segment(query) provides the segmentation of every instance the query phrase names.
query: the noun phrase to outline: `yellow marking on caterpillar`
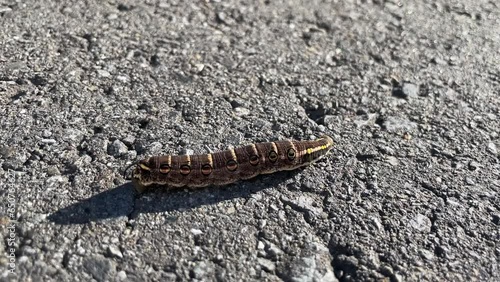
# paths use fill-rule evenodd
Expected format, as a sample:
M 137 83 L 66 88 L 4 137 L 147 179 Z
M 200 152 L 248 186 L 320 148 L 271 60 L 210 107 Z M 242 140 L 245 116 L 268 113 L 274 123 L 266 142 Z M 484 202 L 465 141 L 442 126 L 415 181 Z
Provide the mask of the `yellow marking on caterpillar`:
M 308 148 L 306 151 L 307 154 L 311 154 L 315 152 L 327 149 L 330 146 L 328 145 L 323 145 L 318 147 L 312 148 Z
M 151 170 L 149 167 L 141 163 L 141 164 L 138 165 L 141 167 L 141 169 L 149 171 Z

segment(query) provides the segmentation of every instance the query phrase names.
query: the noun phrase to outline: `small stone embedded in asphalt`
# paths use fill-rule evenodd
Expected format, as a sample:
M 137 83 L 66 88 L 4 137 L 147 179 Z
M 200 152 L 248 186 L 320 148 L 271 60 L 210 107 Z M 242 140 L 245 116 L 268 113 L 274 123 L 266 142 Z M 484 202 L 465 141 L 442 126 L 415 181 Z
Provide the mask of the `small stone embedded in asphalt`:
M 236 116 L 245 116 L 250 114 L 250 110 L 246 108 L 242 107 L 237 107 L 233 109 L 234 112 Z
M 118 18 L 118 15 L 115 13 L 111 13 L 113 14 L 109 14 L 107 17 L 108 20 L 114 20 Z
M 60 175 L 60 172 L 58 168 L 54 166 L 51 166 L 47 168 L 47 175 L 50 176 Z
M 152 142 L 147 148 L 147 154 L 154 155 L 158 155 L 160 154 L 163 147 L 162 143 L 158 142 Z
M 123 255 L 119 248 L 113 245 L 109 245 L 107 250 L 109 255 L 112 256 L 120 258 L 123 258 Z
M 384 229 L 382 224 L 379 218 L 375 216 L 370 216 L 369 219 L 370 219 L 372 224 L 376 227 L 379 232 L 383 231 Z
M 205 65 L 203 64 L 195 64 L 194 66 L 195 72 L 199 74 L 200 73 L 205 69 Z
M 416 85 L 411 83 L 405 82 L 402 86 L 398 86 L 393 89 L 393 96 L 407 99 L 409 98 L 413 98 L 418 97 L 419 89 L 420 88 Z
M 15 153 L 16 151 L 14 147 L 7 146 L 5 145 L 0 145 L 0 157 L 1 157 L 5 159 L 12 157 Z
M 127 136 L 122 140 L 124 144 L 128 146 L 132 146 L 135 142 L 135 140 L 136 140 L 134 136 L 130 135 Z
M 358 128 L 360 128 L 364 126 L 371 126 L 375 125 L 375 123 L 378 117 L 378 114 L 372 113 L 366 113 L 368 114 L 358 115 L 359 116 L 355 117 L 354 122 Z
M 326 125 L 329 129 L 330 127 L 328 126 L 333 126 L 338 122 L 339 118 L 333 115 L 325 115 L 324 117 L 323 115 L 322 121 L 321 121 L 323 125 Z
M 263 250 L 265 248 L 265 244 L 261 241 L 258 241 L 257 245 L 257 249 L 259 250 Z
M 63 140 L 68 140 L 74 143 L 77 143 L 82 140 L 84 134 L 80 130 L 72 128 L 69 128 L 64 131 Z
M 121 141 L 117 139 L 110 144 L 109 143 L 108 148 L 107 150 L 109 155 L 111 155 L 115 157 L 119 157 L 123 155 L 127 154 L 128 150 L 127 146 Z
M 274 272 L 276 268 L 276 264 L 270 260 L 264 258 L 258 257 L 257 260 L 259 264 L 265 271 L 270 272 Z
M 493 214 L 492 217 L 492 222 L 497 225 L 500 225 L 500 213 L 496 213 L 498 214 Z
M 432 223 L 431 224 L 431 220 L 427 217 L 419 213 L 418 212 L 411 220 L 410 218 L 409 224 L 415 229 L 421 232 L 430 232 Z
M 108 71 L 104 70 L 97 70 L 98 75 L 104 78 L 110 77 L 111 75 Z
M 267 242 L 266 245 L 266 251 L 269 256 L 273 258 L 277 258 L 279 256 L 284 254 L 284 252 L 274 244 L 270 242 Z
M 410 121 L 407 119 L 400 117 L 393 116 L 389 116 L 383 121 L 382 126 L 386 131 L 393 133 L 411 133 L 416 131 L 417 129 L 417 124 L 414 122 Z
M 48 137 L 52 136 L 52 132 L 49 130 L 45 129 L 42 133 L 42 137 L 46 138 L 50 138 Z
M 447 62 L 439 57 L 435 57 L 431 59 L 431 63 L 432 62 L 438 65 L 446 65 L 447 63 Z
M 13 10 L 12 9 L 8 7 L 3 6 L 1 7 L 0 8 L 0 14 L 3 13 L 9 12 Z
M 494 155 L 497 155 L 497 147 L 495 143 L 491 142 L 489 142 L 487 146 L 487 148 L 488 152 L 489 152 Z
M 127 275 L 125 271 L 122 270 L 118 272 L 116 276 L 116 280 L 119 281 L 126 281 L 127 277 Z
M 106 258 L 101 255 L 91 255 L 83 259 L 83 265 L 85 270 L 93 276 L 96 280 L 101 281 L 106 281 L 110 280 L 116 270 L 116 266 L 114 262 L 110 259 Z
M 448 256 L 449 252 L 449 248 L 443 245 L 436 245 L 434 253 L 439 257 L 444 258 Z
M 56 143 L 58 142 L 54 139 L 42 139 L 41 142 L 45 144 L 51 145 Z
M 434 255 L 433 252 L 423 249 L 420 249 L 419 251 L 423 258 L 424 258 L 429 261 L 433 260 L 434 259 Z
M 203 261 L 199 261 L 201 262 L 197 262 L 191 272 L 192 278 L 201 279 L 203 279 L 206 275 L 209 270 L 210 272 L 210 267 Z
M 388 156 L 387 158 L 386 156 L 386 162 L 392 165 L 393 166 L 397 166 L 399 165 L 399 161 L 398 158 L 392 156 Z
M 191 229 L 191 233 L 196 236 L 199 235 L 204 234 L 202 233 L 204 232 L 199 229 L 193 229 L 195 228 Z
M 481 164 L 477 163 L 479 162 L 474 161 L 470 161 L 469 164 L 469 170 L 472 170 L 473 171 L 481 167 Z
M 410 97 L 410 98 L 414 97 L 418 97 L 419 90 L 419 86 L 416 85 L 411 83 L 404 83 L 402 89 L 402 91 L 406 98 Z
M 2 169 L 5 170 L 9 170 L 20 171 L 24 167 L 23 162 L 17 159 L 12 159 L 14 160 L 8 160 L 2 163 Z
M 474 179 L 468 176 L 466 176 L 465 179 L 466 184 L 469 185 L 474 185 L 475 183 L 475 181 L 473 180 Z

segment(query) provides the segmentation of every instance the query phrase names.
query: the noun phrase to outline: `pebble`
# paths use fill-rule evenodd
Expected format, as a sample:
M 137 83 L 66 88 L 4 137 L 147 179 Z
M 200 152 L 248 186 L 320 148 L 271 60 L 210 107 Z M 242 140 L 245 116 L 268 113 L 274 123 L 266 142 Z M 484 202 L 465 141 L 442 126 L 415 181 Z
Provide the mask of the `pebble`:
M 384 228 L 379 218 L 374 216 L 372 216 L 368 218 L 370 219 L 372 224 L 376 227 L 379 232 L 385 231 L 384 230 Z
M 499 225 L 500 225 L 500 213 L 496 214 L 493 214 L 492 216 L 492 220 L 494 224 Z
M 50 176 L 60 175 L 60 172 L 58 168 L 54 166 L 51 166 L 47 168 L 47 175 Z
M 279 248 L 275 245 L 271 243 L 268 243 L 267 253 L 272 257 L 277 257 L 283 254 L 284 252 Z
M 50 138 L 48 137 L 52 136 L 52 132 L 46 129 L 46 131 L 45 129 L 42 133 L 42 137 L 46 138 Z
M 121 270 L 123 271 L 119 271 L 116 276 L 116 280 L 119 281 L 125 281 L 127 279 L 127 275 L 125 271 Z
M 38 252 L 35 249 L 30 246 L 24 246 L 22 250 L 25 255 L 29 255 L 30 256 L 35 254 Z
M 236 116 L 245 116 L 250 114 L 250 110 L 246 108 L 242 107 L 237 107 L 233 109 L 234 112 Z
M 20 256 L 18 260 L 19 263 L 24 263 L 28 261 L 29 259 L 28 257 L 23 255 L 24 256 Z
M 107 250 L 109 255 L 112 257 L 114 257 L 123 258 L 123 255 L 119 248 L 113 245 L 109 245 Z
M 386 264 L 383 265 L 379 268 L 381 273 L 387 276 L 392 276 L 394 273 L 394 271 L 392 267 Z
M 69 129 L 66 129 L 63 136 L 64 140 L 69 140 L 75 142 L 75 143 L 82 139 L 83 135 L 83 134 L 80 130 L 72 128 L 67 128 Z
M 127 146 L 121 141 L 117 139 L 117 140 L 114 141 L 109 145 L 107 150 L 109 155 L 111 155 L 115 157 L 119 157 L 123 155 L 127 154 L 128 150 Z
M 332 115 L 325 115 L 322 120 L 323 124 L 327 126 L 332 125 L 332 126 L 336 124 L 338 120 L 338 118 L 336 116 Z
M 110 77 L 111 75 L 108 71 L 104 70 L 97 70 L 98 75 L 105 78 Z
M 203 64 L 195 64 L 194 66 L 196 73 L 200 73 L 205 69 L 205 65 Z
M 62 183 L 66 183 L 68 182 L 68 178 L 65 176 L 59 175 L 55 175 L 48 178 L 47 178 L 45 182 L 48 187 L 56 187 L 60 185 Z
M 419 86 L 416 85 L 411 83 L 404 83 L 401 88 L 395 88 L 393 91 L 393 95 L 398 97 L 405 98 L 405 99 L 418 97 L 419 90 Z
M 379 115 L 377 114 L 372 113 L 368 113 L 359 116 L 355 118 L 354 122 L 358 128 L 360 128 L 366 126 L 373 126 L 375 123 Z
M 263 229 L 267 224 L 267 220 L 263 219 L 261 219 L 260 221 L 259 219 L 258 225 L 259 229 Z
M 51 145 L 56 143 L 58 142 L 54 139 L 42 139 L 41 142 L 45 144 Z
M 129 80 L 127 76 L 119 75 L 115 77 L 117 78 L 116 79 L 121 82 L 124 83 L 128 81 Z
M 209 269 L 209 268 L 205 262 L 201 261 L 202 262 L 198 262 L 191 272 L 192 277 L 197 279 L 201 279 L 205 277 Z
M 439 245 L 435 247 L 435 251 L 434 253 L 439 257 L 443 258 L 447 257 L 448 253 L 449 253 L 449 249 L 445 246 L 441 245 Z
M 147 150 L 149 154 L 154 155 L 156 155 L 160 153 L 163 146 L 160 142 L 154 142 L 149 145 Z
M 469 170 L 474 171 L 480 168 L 482 166 L 477 162 L 472 160 L 472 161 L 469 162 L 468 166 Z
M 192 234 L 196 236 L 196 235 L 200 235 L 204 233 L 199 229 L 194 229 L 194 228 L 190 230 Z
M 421 232 L 430 232 L 432 223 L 431 224 L 431 220 L 427 217 L 419 213 L 409 221 L 409 224 L 415 229 Z
M 8 158 L 12 157 L 15 153 L 16 151 L 14 147 L 12 147 L 4 145 L 0 145 L 0 157 L 7 159 Z
M 232 214 L 236 212 L 236 211 L 235 207 L 232 206 L 226 209 L 226 213 L 224 214 Z
M 258 257 L 257 260 L 260 266 L 266 271 L 270 272 L 274 272 L 276 268 L 276 267 L 275 263 L 270 260 L 263 258 Z
M 92 255 L 84 258 L 83 265 L 85 271 L 91 275 L 95 279 L 98 281 L 106 281 L 110 280 L 110 274 L 115 271 L 116 267 L 112 260 L 108 259 L 101 255 Z
M 259 250 L 263 250 L 265 247 L 264 243 L 262 241 L 258 241 L 257 245 L 257 249 Z
M 110 14 L 107 16 L 108 21 L 109 20 L 114 20 L 118 18 L 118 15 L 114 13 Z
M 326 263 L 328 254 L 324 250 L 320 249 L 310 250 L 310 251 L 314 251 L 315 254 L 310 256 L 305 257 L 301 257 L 294 261 L 292 270 L 289 274 L 291 281 L 301 282 L 312 281 L 338 281 L 335 276 L 330 266 Z
M 4 13 L 12 11 L 12 9 L 8 7 L 3 6 L 1 7 L 0 8 L 0 13 Z
M 402 89 L 402 90 L 406 97 L 418 97 L 419 90 L 419 86 L 411 83 L 404 83 Z
M 307 196 L 302 195 L 297 198 L 292 199 L 288 199 L 284 197 L 281 199 L 283 203 L 288 205 L 296 209 L 303 211 L 303 212 L 308 211 L 314 214 L 320 214 L 322 210 L 321 208 L 317 207 L 316 200 L 308 196 Z
M 489 151 L 492 154 L 496 155 L 498 151 L 497 152 L 497 148 L 495 144 L 496 143 L 490 142 L 489 142 L 487 146 L 488 153 Z
M 135 137 L 131 135 L 129 135 L 122 140 L 124 144 L 126 144 L 128 146 L 132 146 L 135 142 Z
M 405 132 L 414 132 L 417 128 L 417 124 L 404 118 L 389 116 L 384 121 L 382 125 L 385 130 L 392 133 Z
M 447 63 L 446 61 L 438 57 L 433 57 L 431 61 L 436 64 L 439 65 L 446 65 Z
M 475 183 L 475 182 L 471 177 L 467 176 L 466 175 L 465 180 L 466 184 L 469 185 L 474 185 Z
M 434 255 L 433 252 L 423 249 L 420 249 L 419 251 L 423 258 L 424 258 L 429 261 L 434 259 Z
M 392 156 L 388 156 L 387 158 L 386 156 L 386 162 L 392 165 L 393 166 L 397 166 L 399 165 L 399 161 L 398 158 Z

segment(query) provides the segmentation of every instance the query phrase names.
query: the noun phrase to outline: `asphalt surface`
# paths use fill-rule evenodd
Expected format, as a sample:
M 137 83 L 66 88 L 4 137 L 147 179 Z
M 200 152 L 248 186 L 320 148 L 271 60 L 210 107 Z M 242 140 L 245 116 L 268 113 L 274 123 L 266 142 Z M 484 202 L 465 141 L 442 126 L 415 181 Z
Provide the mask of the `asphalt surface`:
M 186 281 L 417 281 L 499 281 L 500 275 L 500 6 L 496 1 L 188 1 L 26 1 L 0 0 L 0 199 L 2 203 L 0 213 L 0 276 L 2 281 Z M 140 158 L 156 154 L 206 153 L 255 142 L 289 139 L 307 140 L 325 134 L 331 135 L 337 145 L 325 159 L 302 170 L 269 175 L 223 187 L 194 190 L 154 191 L 138 196 L 122 174 L 126 166 Z

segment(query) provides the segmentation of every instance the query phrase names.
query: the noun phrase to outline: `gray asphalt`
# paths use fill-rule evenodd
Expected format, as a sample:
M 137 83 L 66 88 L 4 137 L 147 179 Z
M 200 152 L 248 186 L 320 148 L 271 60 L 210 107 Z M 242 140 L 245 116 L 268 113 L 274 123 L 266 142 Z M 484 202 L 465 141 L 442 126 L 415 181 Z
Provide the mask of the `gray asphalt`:
M 4 0 L 0 2 L 0 201 L 0 276 L 2 281 L 327 281 L 500 281 L 500 5 L 493 1 L 267 1 L 24 1 Z M 143 157 L 160 154 L 208 153 L 250 143 L 287 139 L 308 140 L 326 134 L 337 142 L 330 154 L 320 162 L 298 171 L 273 174 L 227 186 L 193 190 L 156 190 L 137 196 L 130 182 L 122 176 L 126 166 Z

